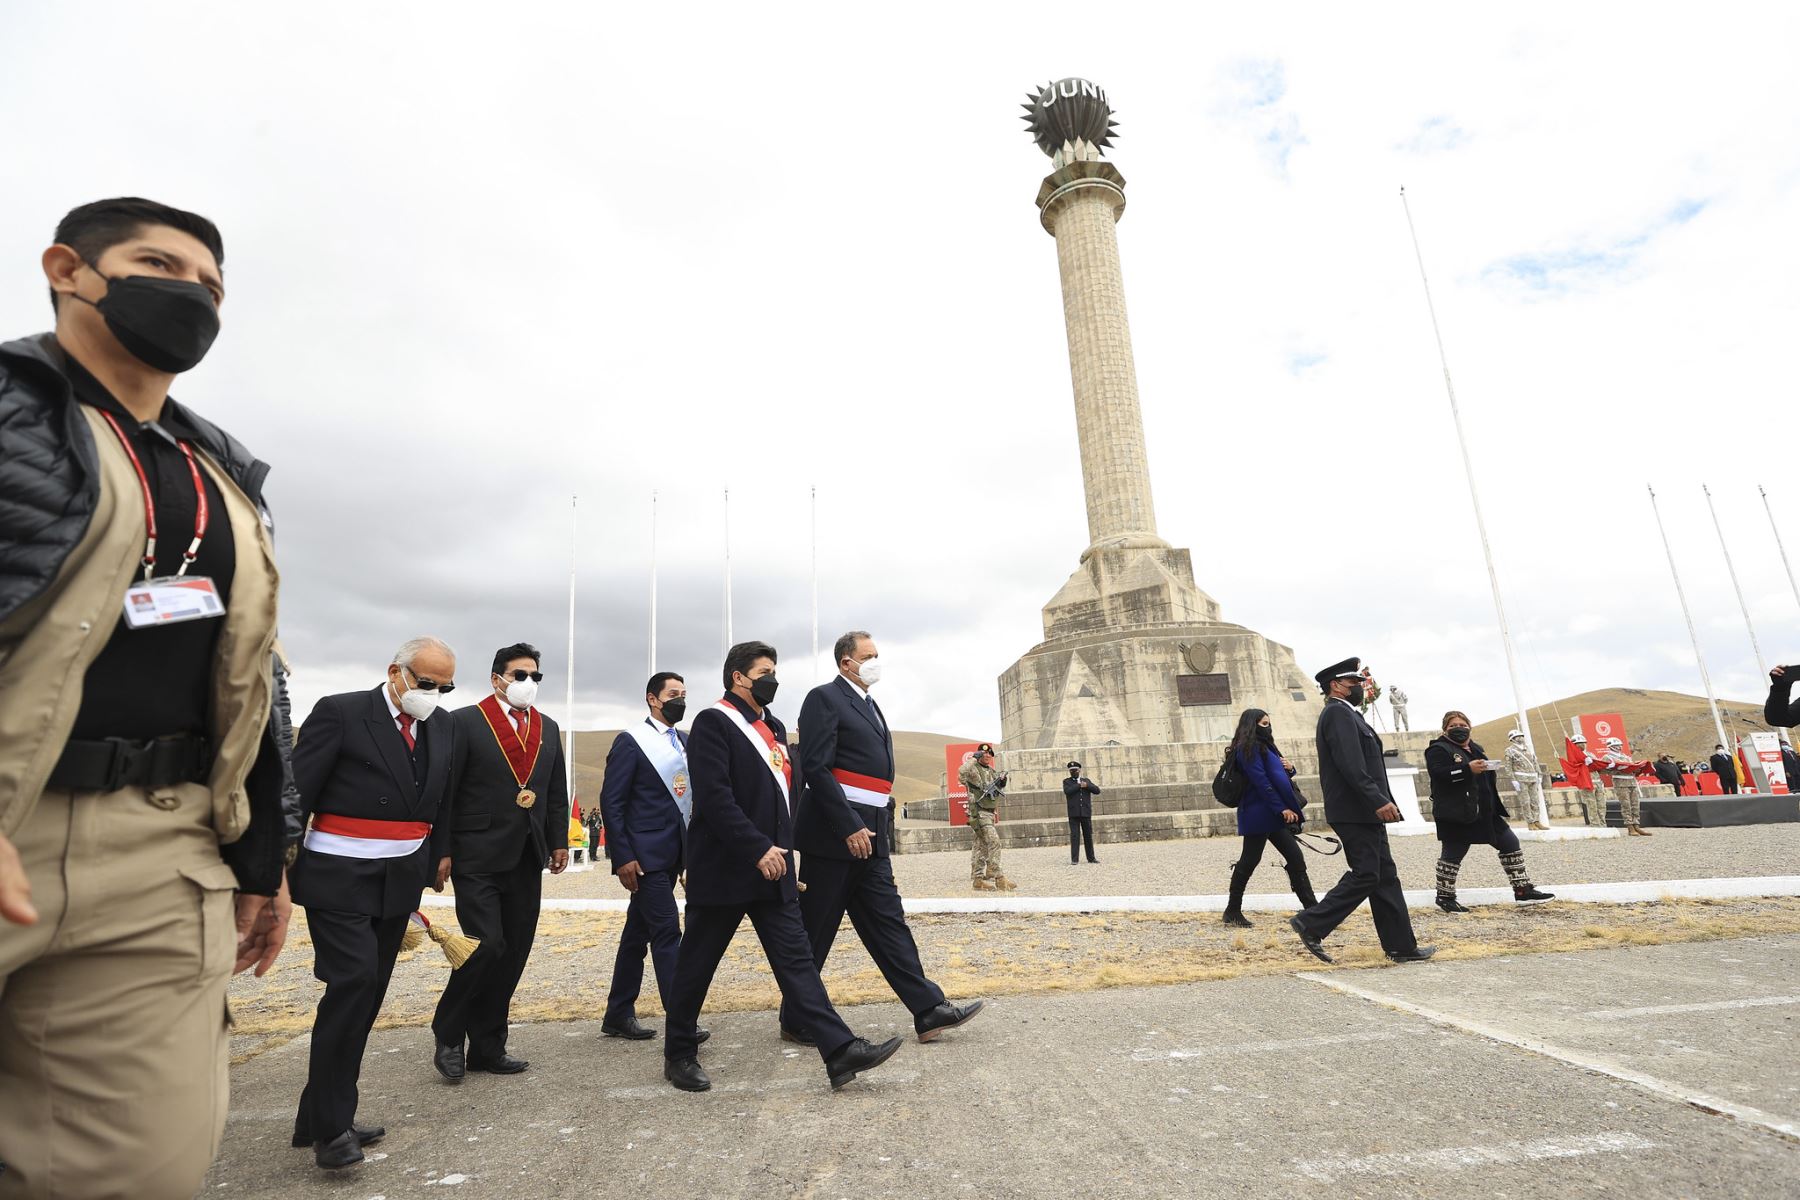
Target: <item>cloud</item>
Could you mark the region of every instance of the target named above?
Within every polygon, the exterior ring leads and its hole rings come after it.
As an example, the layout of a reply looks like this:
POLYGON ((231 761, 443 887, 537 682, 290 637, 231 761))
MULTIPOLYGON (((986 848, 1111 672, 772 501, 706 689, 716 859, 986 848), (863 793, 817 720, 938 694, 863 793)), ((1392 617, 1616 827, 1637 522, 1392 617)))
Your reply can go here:
POLYGON ((1513 255, 1495 262, 1482 272, 1483 277, 1496 285, 1510 287, 1529 293, 1552 294, 1588 287, 1629 276, 1640 268, 1644 256, 1659 236, 1687 224, 1707 208, 1706 200, 1682 198, 1638 230, 1626 235, 1584 237, 1576 243, 1542 251, 1513 255))
POLYGON ((1420 155, 1443 153, 1458 149, 1468 144, 1472 136, 1449 117, 1440 115, 1429 118, 1419 125, 1410 138, 1396 145, 1396 149, 1409 153, 1420 155))
POLYGON ((1264 160, 1279 175, 1286 176, 1290 156, 1298 147, 1307 144, 1296 115, 1280 106, 1287 93, 1285 66, 1280 60, 1246 59, 1227 64, 1221 73, 1214 112, 1243 131, 1264 160))

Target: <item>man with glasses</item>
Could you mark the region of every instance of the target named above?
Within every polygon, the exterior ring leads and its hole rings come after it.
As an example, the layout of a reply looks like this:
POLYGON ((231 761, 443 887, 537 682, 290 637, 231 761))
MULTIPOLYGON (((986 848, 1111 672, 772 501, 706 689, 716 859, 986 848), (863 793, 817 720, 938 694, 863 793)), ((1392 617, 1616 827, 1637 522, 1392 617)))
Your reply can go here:
POLYGON ((427 883, 441 892, 449 869, 447 827, 439 822, 449 790, 456 726, 449 714, 432 718, 442 697, 454 690, 455 653, 441 640, 420 636, 400 646, 380 687, 322 698, 306 721, 293 760, 307 830, 290 874, 294 902, 305 907, 314 954, 314 975, 327 986, 318 1004, 310 1042, 308 1080, 299 1102, 292 1145, 312 1147, 317 1167, 336 1170, 364 1160, 363 1148, 385 1136, 383 1127, 356 1125, 357 1083, 368 1036, 380 1008, 408 922, 427 883))
POLYGON ((452 770, 451 826, 448 862, 439 862, 439 877, 453 880, 457 915, 464 933, 481 942, 475 954, 452 974, 434 1014, 435 1067, 448 1082, 459 1083, 468 1069, 506 1075, 526 1070, 528 1063, 505 1053, 510 1002, 526 964, 537 927, 544 868, 558 874, 567 867, 568 801, 566 774, 557 725, 533 706, 543 676, 537 648, 518 642, 497 651, 492 664, 491 694, 454 714, 457 731, 452 770))

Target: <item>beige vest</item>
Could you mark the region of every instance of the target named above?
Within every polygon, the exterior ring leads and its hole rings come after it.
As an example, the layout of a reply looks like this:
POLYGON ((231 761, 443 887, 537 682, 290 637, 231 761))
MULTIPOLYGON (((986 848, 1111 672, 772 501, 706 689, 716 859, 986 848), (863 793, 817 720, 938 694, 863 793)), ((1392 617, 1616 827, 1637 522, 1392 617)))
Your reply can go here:
MULTIPOLYGON (((101 489, 90 525, 46 592, 0 624, 0 835, 12 834, 28 817, 69 737, 80 706, 85 673, 117 628, 125 591, 139 571, 146 531, 139 481, 120 443, 97 410, 81 406, 98 451, 101 489)), ((198 449, 196 456, 220 491, 237 553, 229 606, 214 662, 210 736, 217 750, 208 784, 212 793, 212 823, 222 842, 235 841, 247 829, 250 813, 244 785, 270 714, 273 686, 269 659, 276 635, 278 578, 268 533, 254 504, 216 463, 198 449)))

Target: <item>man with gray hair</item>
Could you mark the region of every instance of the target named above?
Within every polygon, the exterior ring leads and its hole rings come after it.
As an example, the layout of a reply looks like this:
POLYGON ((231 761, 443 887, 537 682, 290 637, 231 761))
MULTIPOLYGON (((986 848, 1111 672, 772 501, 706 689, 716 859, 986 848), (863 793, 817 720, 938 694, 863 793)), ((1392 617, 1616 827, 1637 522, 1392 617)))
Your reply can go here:
POLYGON ((449 827, 438 822, 446 807, 457 728, 447 718, 429 719, 454 686, 455 654, 442 640, 423 636, 403 643, 376 689, 324 697, 303 725, 294 756, 294 771, 307 831, 289 874, 294 902, 304 907, 314 950, 314 973, 326 986, 317 1008, 310 1045, 308 1080, 297 1109, 292 1145, 312 1147, 317 1166, 335 1170, 364 1160, 363 1147, 383 1137, 385 1129, 355 1124, 361 1061, 409 921, 427 884, 441 892, 449 871, 449 827))

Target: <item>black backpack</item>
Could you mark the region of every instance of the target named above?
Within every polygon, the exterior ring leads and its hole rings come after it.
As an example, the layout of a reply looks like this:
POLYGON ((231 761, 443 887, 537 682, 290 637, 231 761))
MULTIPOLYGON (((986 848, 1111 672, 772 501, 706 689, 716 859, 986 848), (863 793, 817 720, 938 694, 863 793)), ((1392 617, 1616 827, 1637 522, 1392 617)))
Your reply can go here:
POLYGON ((1212 787, 1214 797, 1222 806, 1234 809, 1238 807, 1248 787, 1247 780, 1238 767, 1235 751, 1228 747, 1222 763, 1215 776, 1212 787))

